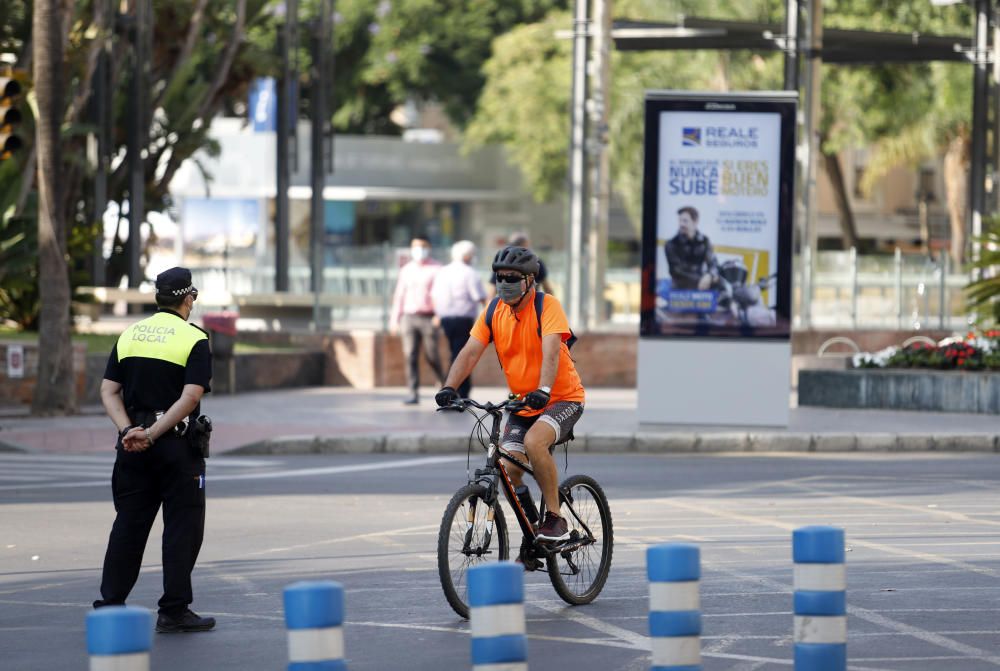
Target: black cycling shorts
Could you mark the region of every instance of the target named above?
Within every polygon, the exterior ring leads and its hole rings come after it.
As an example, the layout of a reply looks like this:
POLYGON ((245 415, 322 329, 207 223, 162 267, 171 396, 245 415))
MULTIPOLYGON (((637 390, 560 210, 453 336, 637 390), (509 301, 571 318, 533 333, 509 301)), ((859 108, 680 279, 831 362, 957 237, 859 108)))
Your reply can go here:
POLYGON ((525 453, 524 438, 530 428, 539 420, 549 424, 555 431, 557 443, 568 435, 582 415, 584 408, 582 404, 571 401, 561 401, 550 404, 540 414, 527 417, 514 414, 509 416, 501 441, 501 446, 505 451, 525 453))

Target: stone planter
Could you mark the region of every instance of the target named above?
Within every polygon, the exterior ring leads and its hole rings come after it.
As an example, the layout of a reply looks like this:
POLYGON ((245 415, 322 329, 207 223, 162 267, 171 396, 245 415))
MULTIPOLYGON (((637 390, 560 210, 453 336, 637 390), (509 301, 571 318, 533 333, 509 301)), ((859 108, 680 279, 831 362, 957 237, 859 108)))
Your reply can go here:
POLYGON ((807 369, 799 372, 798 400, 799 406, 814 406, 871 409, 910 410, 959 413, 1000 414, 1000 372, 941 371, 913 369, 855 369, 840 371, 807 369))

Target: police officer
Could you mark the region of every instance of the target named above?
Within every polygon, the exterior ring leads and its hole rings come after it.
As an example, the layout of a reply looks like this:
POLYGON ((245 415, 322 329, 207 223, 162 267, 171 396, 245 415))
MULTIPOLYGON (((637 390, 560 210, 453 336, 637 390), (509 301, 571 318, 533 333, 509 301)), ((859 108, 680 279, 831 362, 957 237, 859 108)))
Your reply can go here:
POLYGON ((159 603, 157 633, 205 631, 214 628, 215 619, 200 617, 189 609, 192 599, 191 574, 202 543, 205 518, 205 460, 189 441, 186 430, 200 414, 200 399, 211 388, 211 354, 206 332, 187 322, 198 293, 189 269, 174 267, 156 277, 157 313, 123 331, 110 355, 101 388, 102 404, 120 432, 112 480, 112 492, 117 515, 111 531, 104 563, 100 599, 94 602, 94 608, 124 604, 138 577, 147 537, 162 502, 164 531, 162 553, 164 591, 159 603))

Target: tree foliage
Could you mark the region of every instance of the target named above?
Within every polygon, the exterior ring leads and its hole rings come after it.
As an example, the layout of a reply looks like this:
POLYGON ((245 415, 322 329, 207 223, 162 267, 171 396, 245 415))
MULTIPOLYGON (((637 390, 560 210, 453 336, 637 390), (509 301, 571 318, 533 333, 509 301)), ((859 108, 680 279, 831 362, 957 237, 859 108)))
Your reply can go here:
MULTIPOLYGON (((151 109, 140 122, 146 159, 145 196, 147 211, 162 211, 170 207, 168 185, 181 163, 201 149, 213 150, 208 134, 211 119, 219 112, 233 107, 244 98, 252 79, 273 69, 273 28, 267 0, 238 0, 224 4, 202 0, 155 0, 149 84, 151 109)), ((60 200, 58 204, 67 227, 73 270, 80 271, 89 263, 91 246, 101 223, 95 219, 93 196, 95 168, 88 158, 88 136, 96 131, 91 95, 102 40, 110 36, 112 158, 107 197, 121 204, 128 200, 129 182, 126 155, 127 130, 133 116, 129 103, 135 65, 131 56, 128 15, 115 22, 101 10, 105 2, 74 2, 66 5, 70 13, 63 16, 64 56, 61 61, 65 105, 61 126, 60 200), (119 27, 110 34, 113 23, 119 27)), ((31 194, 36 187, 34 167, 37 153, 31 132, 23 133, 27 146, 0 170, 0 214, 3 232, 17 229, 15 220, 36 217, 31 194)), ((12 17, 0 31, 0 50, 16 54, 19 67, 31 69, 31 17, 33 3, 22 0, 0 0, 0 13, 12 17)), ((15 236, 5 237, 7 254, 32 258, 36 255, 31 239, 15 236)), ((120 235, 108 267, 108 282, 117 284, 125 270, 120 235)), ((24 305, 13 311, 3 308, 0 318, 16 318, 22 325, 34 323, 25 307, 31 305, 31 295, 23 293, 24 305)), ((30 91, 21 110, 27 114, 25 131, 33 127, 35 97, 30 91)))
MULTIPOLYGON (((341 132, 361 134, 398 134, 401 129, 390 120, 390 113, 398 106, 410 100, 420 103, 433 102, 442 106, 453 123, 462 128, 472 114, 484 83, 483 65, 490 55, 493 40, 519 24, 539 21, 550 11, 565 7, 568 0, 337 0, 334 18, 335 75, 333 81, 335 113, 333 119, 335 128, 341 132)), ((300 0, 300 19, 302 36, 296 53, 299 73, 308 72, 312 59, 308 30, 318 13, 319 0, 300 0)), ((302 77, 302 104, 307 105, 309 93, 308 80, 302 77)))
MULTIPOLYGON (((859 66, 823 66, 821 150, 828 159, 849 146, 871 146, 867 184, 882 177, 890 166, 921 161, 936 155, 968 125, 971 75, 966 65, 940 64, 859 66)), ((485 64, 487 82, 466 139, 469 146, 499 141, 523 171, 536 198, 547 199, 565 186, 569 132, 569 74, 571 69, 570 44, 555 39, 555 29, 569 30, 572 21, 567 13, 554 13, 538 24, 520 27, 495 41, 493 58, 485 64), (548 129, 543 137, 538 128, 548 129)), ((609 127, 613 186, 635 222, 640 221, 642 170, 643 96, 648 89, 737 90, 767 90, 781 87, 782 61, 781 54, 708 51, 620 52, 612 55, 612 85, 609 127)), ((936 7, 930 3, 907 0, 832 0, 825 3, 824 26, 834 28, 968 35, 972 25, 968 7, 936 7)), ((746 2, 719 0, 624 0, 615 3, 615 17, 654 21, 673 21, 680 15, 782 24, 785 3, 773 0, 746 2)))
POLYGON ((466 143, 468 147, 494 143, 506 146, 512 160, 520 169, 531 192, 539 202, 549 200, 562 189, 567 167, 567 114, 571 84, 570 55, 571 45, 568 41, 555 39, 555 30, 565 27, 569 17, 565 12, 552 13, 544 22, 519 27, 496 39, 494 56, 484 66, 487 82, 474 118, 467 130, 466 143))
MULTIPOLYGON (((488 143, 504 144, 513 162, 520 168, 533 195, 540 201, 549 199, 564 188, 568 161, 569 121, 572 57, 572 43, 556 38, 556 30, 570 30, 573 20, 567 12, 553 12, 542 23, 520 26, 495 41, 493 57, 485 64, 487 82, 465 139, 468 148, 488 143)), ((612 85, 609 124, 612 181, 616 192, 623 201, 634 222, 640 221, 642 178, 644 92, 651 89, 691 89, 774 88, 780 85, 781 59, 776 54, 755 54, 745 57, 710 51, 682 52, 612 52, 612 85)), ((674 1, 626 0, 615 3, 615 17, 639 20, 674 20, 679 13, 725 12, 727 16, 748 20, 776 21, 781 2, 674 1)))
POLYGON ((1000 215, 995 215, 984 221, 985 232, 982 238, 973 241, 978 247, 979 253, 973 265, 979 272, 979 279, 971 283, 966 289, 969 311, 978 314, 981 325, 991 325, 995 328, 1000 327, 1000 215))
POLYGON ((484 83, 483 65, 489 57, 493 40, 519 24, 539 21, 551 10, 565 8, 567 0, 356 0, 337 4, 346 20, 351 7, 365 8, 368 12, 357 12, 371 19, 366 27, 371 35, 369 47, 366 51, 359 77, 367 86, 384 86, 391 98, 398 102, 411 97, 421 100, 432 100, 442 104, 451 119, 461 125, 471 116, 484 83))

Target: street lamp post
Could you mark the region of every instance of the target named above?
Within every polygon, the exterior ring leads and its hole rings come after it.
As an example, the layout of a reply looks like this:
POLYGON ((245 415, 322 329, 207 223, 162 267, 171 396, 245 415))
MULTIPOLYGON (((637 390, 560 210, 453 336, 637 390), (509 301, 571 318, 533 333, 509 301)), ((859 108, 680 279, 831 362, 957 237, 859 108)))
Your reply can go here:
POLYGON ((313 52, 310 82, 310 114, 311 118, 310 161, 311 202, 310 233, 311 290, 314 295, 314 326, 319 330, 321 323, 319 297, 324 289, 325 218, 323 193, 326 176, 326 142, 328 138, 329 120, 327 97, 329 81, 329 57, 331 37, 332 0, 321 0, 319 7, 320 13, 313 26, 313 52))
POLYGON ((569 188, 570 198, 569 227, 567 241, 567 286, 566 295, 571 323, 579 324, 583 323, 584 298, 582 294, 583 283, 584 237, 587 191, 585 143, 586 137, 586 103, 588 91, 587 64, 587 52, 589 28, 588 10, 589 0, 575 0, 574 26, 572 108, 569 188))
POLYGON ((297 122, 297 104, 294 91, 295 70, 289 52, 297 48, 297 28, 298 0, 286 0, 284 4, 284 22, 278 36, 278 54, 281 64, 281 75, 277 99, 275 222, 275 292, 285 292, 289 291, 289 240, 290 236, 288 191, 290 184, 290 141, 295 135, 295 126, 297 122))

